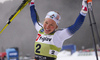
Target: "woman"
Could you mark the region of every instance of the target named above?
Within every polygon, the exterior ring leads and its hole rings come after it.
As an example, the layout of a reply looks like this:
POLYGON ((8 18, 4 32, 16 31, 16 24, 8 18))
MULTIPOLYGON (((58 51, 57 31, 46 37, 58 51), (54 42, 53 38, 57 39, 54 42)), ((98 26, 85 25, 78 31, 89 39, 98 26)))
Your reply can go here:
POLYGON ((38 35, 36 39, 35 46, 34 45, 35 49, 35 59, 38 60, 55 60, 57 57, 57 53, 61 50, 63 43, 66 39, 68 39, 73 36, 74 33, 80 28, 84 21, 87 11, 87 5, 86 0, 83 0, 82 5, 82 10, 80 12, 79 16, 77 18, 75 23, 71 26, 70 27, 58 30, 57 30, 59 22, 61 18, 58 12, 54 11, 52 11, 48 12, 45 18, 43 25, 39 22, 38 14, 37 14, 34 3, 34 0, 32 0, 30 4, 31 17, 35 27, 38 33, 38 35))

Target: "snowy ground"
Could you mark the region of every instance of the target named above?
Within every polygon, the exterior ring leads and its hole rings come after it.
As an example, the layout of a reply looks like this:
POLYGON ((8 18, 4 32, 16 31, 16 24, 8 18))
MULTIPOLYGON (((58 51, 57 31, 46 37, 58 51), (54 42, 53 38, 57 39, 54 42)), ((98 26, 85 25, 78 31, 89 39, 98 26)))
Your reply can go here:
MULTIPOLYGON (((68 51, 63 51, 59 53, 58 52, 57 58, 58 56, 57 60, 97 60, 94 52, 76 52, 71 55, 72 54, 68 51)), ((99 59, 100 60, 100 56, 98 57, 99 59)))
MULTIPOLYGON (((59 52, 57 56, 57 59, 55 60, 97 60, 95 54, 95 52, 94 51, 90 52, 87 52, 77 51, 71 55, 71 52, 69 51, 64 51, 66 50, 59 52)), ((98 50, 98 56, 99 60, 100 60, 100 52, 98 50)), ((26 59, 19 59, 22 60, 33 60, 35 59, 30 59, 24 58, 26 59)))

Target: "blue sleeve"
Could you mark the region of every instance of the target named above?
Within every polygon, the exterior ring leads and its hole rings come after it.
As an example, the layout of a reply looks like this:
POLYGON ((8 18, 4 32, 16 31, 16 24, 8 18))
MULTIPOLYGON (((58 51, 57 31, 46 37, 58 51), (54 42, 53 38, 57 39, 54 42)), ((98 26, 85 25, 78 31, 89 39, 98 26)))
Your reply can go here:
POLYGON ((30 11, 32 20, 35 26, 35 23, 38 23, 39 19, 38 15, 35 9, 35 6, 33 5, 31 6, 30 7, 30 11))
POLYGON ((75 23, 69 27, 68 26, 68 30, 69 30, 71 34, 74 34, 82 25, 84 21, 85 18, 86 17, 80 14, 79 15, 77 18, 75 23))

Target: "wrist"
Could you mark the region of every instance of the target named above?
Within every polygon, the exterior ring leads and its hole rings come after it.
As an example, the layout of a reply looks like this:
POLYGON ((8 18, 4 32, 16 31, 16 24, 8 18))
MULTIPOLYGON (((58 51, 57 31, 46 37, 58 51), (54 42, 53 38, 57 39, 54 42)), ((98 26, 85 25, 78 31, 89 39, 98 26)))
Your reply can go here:
POLYGON ((83 13, 81 10, 80 13, 81 15, 86 16, 86 13, 83 13))

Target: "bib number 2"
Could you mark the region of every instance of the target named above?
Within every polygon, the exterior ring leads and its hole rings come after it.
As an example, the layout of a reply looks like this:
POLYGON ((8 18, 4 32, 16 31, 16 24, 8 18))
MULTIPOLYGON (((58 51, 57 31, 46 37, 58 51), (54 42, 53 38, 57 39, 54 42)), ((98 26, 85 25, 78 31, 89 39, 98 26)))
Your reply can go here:
POLYGON ((40 53, 39 49, 40 50, 41 49, 41 45, 39 43, 38 45, 37 43, 36 48, 37 46, 36 53, 40 53))

